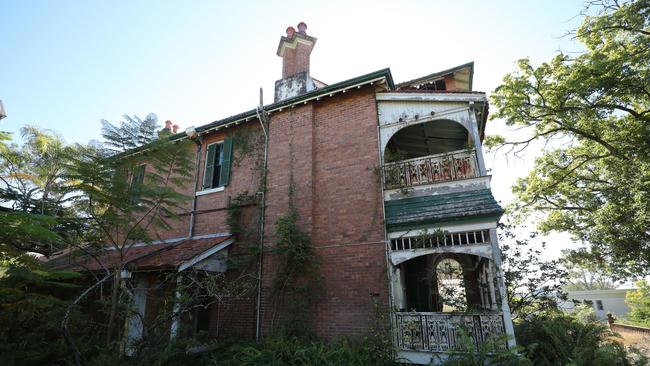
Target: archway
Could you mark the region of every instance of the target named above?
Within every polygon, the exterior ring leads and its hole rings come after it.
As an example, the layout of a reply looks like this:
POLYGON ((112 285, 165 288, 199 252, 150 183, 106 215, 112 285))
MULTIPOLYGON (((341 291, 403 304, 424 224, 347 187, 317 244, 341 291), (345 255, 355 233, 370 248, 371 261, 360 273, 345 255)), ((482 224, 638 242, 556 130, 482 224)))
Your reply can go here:
POLYGON ((455 121, 443 119, 414 124, 410 125, 399 130, 388 140, 384 154, 384 162, 392 162, 409 159, 467 149, 472 147, 473 145, 469 132, 463 125, 455 121))

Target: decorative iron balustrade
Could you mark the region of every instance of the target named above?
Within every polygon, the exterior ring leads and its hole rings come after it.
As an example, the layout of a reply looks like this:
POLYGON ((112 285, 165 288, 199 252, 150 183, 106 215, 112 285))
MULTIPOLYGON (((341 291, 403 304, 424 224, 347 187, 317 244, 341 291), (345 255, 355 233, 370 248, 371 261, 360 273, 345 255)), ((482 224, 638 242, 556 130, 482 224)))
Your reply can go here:
MULTIPOLYGON (((467 352, 466 339, 470 339, 475 350, 477 350, 480 344, 491 339, 502 337, 505 333, 502 314, 454 314, 432 313, 410 313, 395 313, 395 340, 399 350, 409 350, 433 352, 441 352, 457 350, 467 352)), ((500 349, 507 349, 507 344, 505 338, 502 344, 496 345, 500 349)))
POLYGON ((476 177, 480 175, 475 150, 469 151, 460 151, 449 153, 433 155, 390 163, 385 163, 383 169, 384 185, 386 189, 390 189, 401 188, 476 177))
POLYGON ((424 235, 412 237, 407 237, 391 239, 391 250, 395 251, 421 249, 425 249, 465 245, 482 244, 489 244, 490 242, 489 230, 483 230, 479 231, 473 231, 453 233, 435 233, 428 235, 424 235))

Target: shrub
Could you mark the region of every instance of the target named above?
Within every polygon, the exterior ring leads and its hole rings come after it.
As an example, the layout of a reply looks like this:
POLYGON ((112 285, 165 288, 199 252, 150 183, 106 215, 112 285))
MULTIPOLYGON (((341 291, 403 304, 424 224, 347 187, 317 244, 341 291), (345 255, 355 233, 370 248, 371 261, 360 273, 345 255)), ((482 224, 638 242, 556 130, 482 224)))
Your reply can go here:
POLYGON ((302 365, 306 366, 315 365, 321 366, 336 365, 363 366, 368 365, 394 365, 391 359, 387 359, 381 352, 377 352, 373 342, 367 338, 360 341, 352 341, 344 339, 330 343, 319 341, 302 341, 296 337, 276 336, 266 339, 262 344, 248 343, 236 343, 228 345, 223 345, 212 353, 209 365, 216 366, 229 366, 239 365, 243 366, 264 365, 302 365))
POLYGON ((627 356, 624 346, 608 328, 605 324, 597 321, 594 316, 584 309, 578 309, 574 313, 568 314, 555 310, 544 312, 516 325, 515 332, 523 354, 535 364, 544 366, 549 365, 600 366, 629 365, 634 364, 627 356))

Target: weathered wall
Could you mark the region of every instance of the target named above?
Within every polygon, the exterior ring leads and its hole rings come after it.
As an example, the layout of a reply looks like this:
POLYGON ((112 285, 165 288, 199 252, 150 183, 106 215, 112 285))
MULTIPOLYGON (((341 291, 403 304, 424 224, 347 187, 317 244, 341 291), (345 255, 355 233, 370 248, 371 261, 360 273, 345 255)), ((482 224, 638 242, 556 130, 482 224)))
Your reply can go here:
MULTIPOLYGON (((295 185, 294 203, 300 215, 299 224, 302 230, 311 236, 312 242, 321 258, 321 273, 323 277, 323 292, 311 322, 318 336, 329 338, 344 336, 359 336, 366 333, 373 311, 373 299, 385 304, 388 300, 380 184, 374 168, 379 165, 377 149, 377 119, 374 92, 370 87, 321 101, 316 104, 309 104, 276 114, 271 116, 266 226, 265 245, 269 251, 275 244, 275 221, 287 213, 289 180, 292 175, 295 185)), ((272 252, 266 252, 264 263, 263 304, 262 310, 264 334, 269 334, 273 310, 271 300, 271 288, 276 259, 272 252)))

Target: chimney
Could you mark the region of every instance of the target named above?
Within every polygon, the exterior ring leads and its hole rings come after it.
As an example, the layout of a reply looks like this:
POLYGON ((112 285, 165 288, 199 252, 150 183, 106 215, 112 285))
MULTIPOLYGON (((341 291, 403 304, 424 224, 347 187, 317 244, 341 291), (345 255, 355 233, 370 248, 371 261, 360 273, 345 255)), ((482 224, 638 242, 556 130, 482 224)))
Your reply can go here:
POLYGON ((172 131, 174 134, 178 132, 179 126, 176 124, 175 123, 172 127, 172 131))
POLYGON ((311 91, 315 89, 315 84, 309 75, 310 67, 310 55, 317 39, 306 34, 307 26, 304 22, 300 22, 297 26, 298 32, 291 26, 286 29, 286 36, 281 37, 277 52, 278 56, 282 57, 283 61, 282 72, 282 79, 277 81, 275 85, 275 102, 290 98, 311 91))

